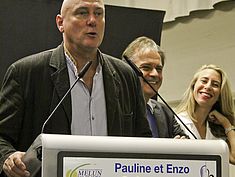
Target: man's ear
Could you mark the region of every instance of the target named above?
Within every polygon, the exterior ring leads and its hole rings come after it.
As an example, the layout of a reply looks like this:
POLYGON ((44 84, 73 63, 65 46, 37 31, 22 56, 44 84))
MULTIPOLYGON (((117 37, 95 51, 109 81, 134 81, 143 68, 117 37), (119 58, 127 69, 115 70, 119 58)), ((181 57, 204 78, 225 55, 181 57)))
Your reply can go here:
POLYGON ((56 17, 56 22, 58 30, 62 33, 64 32, 63 22, 63 18, 59 13, 56 17))

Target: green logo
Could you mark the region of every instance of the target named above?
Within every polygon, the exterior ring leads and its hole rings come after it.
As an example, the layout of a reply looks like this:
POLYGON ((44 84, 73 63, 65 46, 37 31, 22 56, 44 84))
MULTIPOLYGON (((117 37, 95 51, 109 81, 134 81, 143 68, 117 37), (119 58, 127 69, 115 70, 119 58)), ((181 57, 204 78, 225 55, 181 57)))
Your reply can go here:
POLYGON ((70 169, 66 171, 66 177, 78 177, 77 170, 78 169, 82 167, 88 165, 92 165, 89 163, 85 163, 87 164, 83 164, 76 167, 72 170, 70 169))

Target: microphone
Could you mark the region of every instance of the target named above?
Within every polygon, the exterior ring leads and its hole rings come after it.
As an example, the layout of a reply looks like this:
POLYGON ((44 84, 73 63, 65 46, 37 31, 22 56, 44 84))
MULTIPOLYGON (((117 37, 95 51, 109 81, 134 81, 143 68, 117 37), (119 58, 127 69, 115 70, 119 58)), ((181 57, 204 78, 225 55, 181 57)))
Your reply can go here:
POLYGON ((65 98, 70 92, 78 81, 78 80, 82 78, 88 70, 92 63, 92 61, 90 61, 86 63, 79 73, 78 76, 75 81, 67 91, 59 102, 50 114, 46 120, 43 124, 41 131, 41 133, 34 141, 26 152, 22 160, 25 164, 27 168, 27 169, 30 173, 30 177, 34 177, 40 169, 41 168, 42 154, 42 148, 41 135, 44 131, 45 126, 47 123, 51 118, 54 113, 61 104, 65 98))
POLYGON ((124 58, 131 67, 135 72, 137 75, 138 76, 143 78, 144 79, 142 71, 126 56, 125 55, 123 56, 124 58))
POLYGON ((142 71, 126 56, 124 55, 123 57, 135 72, 137 75, 138 76, 142 78, 150 87, 157 95, 170 110, 174 115, 182 124, 195 139, 197 139, 197 138, 194 134, 185 124, 173 110, 163 98, 153 87, 145 78, 143 75, 142 71))
POLYGON ((92 61, 90 61, 86 63, 79 73, 78 76, 75 81, 72 85, 67 91, 59 102, 53 110, 46 120, 43 124, 41 131, 42 134, 44 131, 45 126, 52 116, 57 109, 61 104, 66 97, 70 92, 78 81, 79 80, 83 77, 88 70, 92 63, 92 61))

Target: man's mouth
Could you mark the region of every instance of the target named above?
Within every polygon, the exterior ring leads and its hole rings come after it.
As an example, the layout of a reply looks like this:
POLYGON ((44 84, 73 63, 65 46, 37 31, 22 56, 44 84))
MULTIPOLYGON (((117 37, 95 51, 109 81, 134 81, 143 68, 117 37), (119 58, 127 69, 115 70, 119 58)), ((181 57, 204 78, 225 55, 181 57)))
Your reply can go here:
POLYGON ((151 84, 157 84, 157 81, 147 81, 151 84))
POLYGON ((157 84, 159 81, 155 79, 150 79, 152 78, 148 79, 145 79, 149 82, 147 83, 153 84, 157 84))
POLYGON ((95 32, 90 32, 86 34, 93 37, 97 36, 97 33, 95 32))

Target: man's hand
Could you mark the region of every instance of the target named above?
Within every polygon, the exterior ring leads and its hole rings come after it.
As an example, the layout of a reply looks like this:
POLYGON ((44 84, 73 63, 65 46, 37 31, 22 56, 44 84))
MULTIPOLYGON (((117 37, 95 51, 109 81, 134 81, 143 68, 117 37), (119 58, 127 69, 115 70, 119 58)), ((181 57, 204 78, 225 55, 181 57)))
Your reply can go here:
POLYGON ((9 156, 5 161, 3 165, 3 170, 5 174, 9 177, 27 177, 31 174, 26 170, 26 167, 24 163, 22 162, 22 158, 25 154, 25 152, 21 152, 17 151, 9 156))
POLYGON ((176 139, 189 139, 185 136, 183 136, 177 135, 173 138, 176 139))

